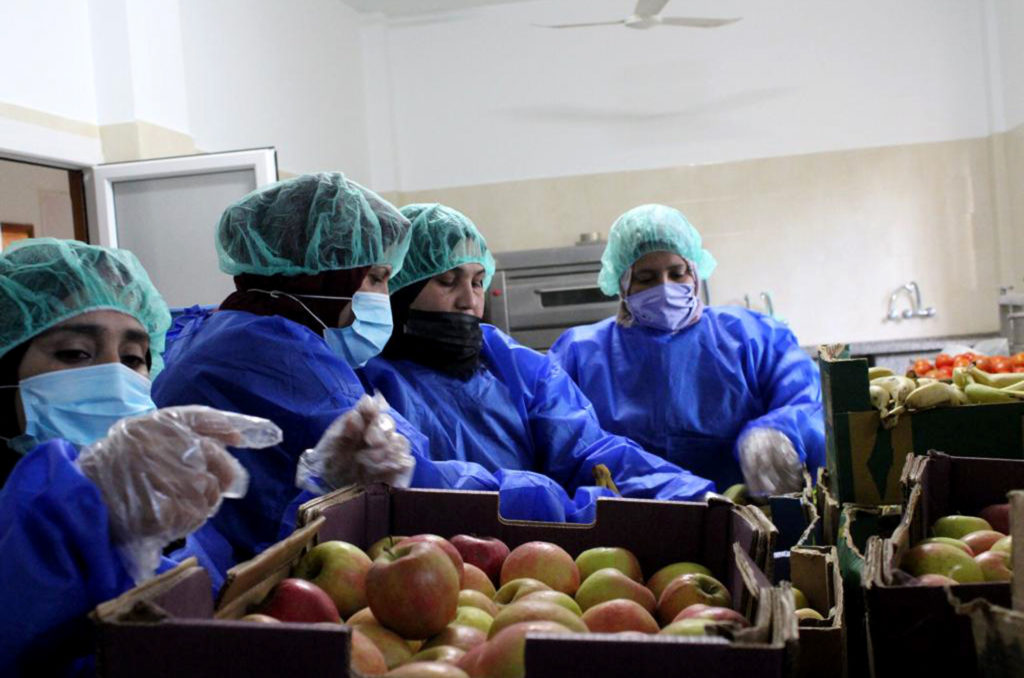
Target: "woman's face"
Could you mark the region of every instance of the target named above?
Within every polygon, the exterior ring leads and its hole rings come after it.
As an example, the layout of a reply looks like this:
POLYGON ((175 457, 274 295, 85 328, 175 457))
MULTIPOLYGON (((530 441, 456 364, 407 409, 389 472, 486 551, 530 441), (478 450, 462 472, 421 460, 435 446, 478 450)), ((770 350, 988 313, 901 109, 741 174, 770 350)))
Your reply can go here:
MULTIPOLYGON (((149 349, 149 335, 138 320, 121 312, 110 310, 98 310, 84 313, 69 319, 39 334, 31 340, 19 365, 17 377, 19 381, 50 372, 118 362, 148 378, 149 370, 147 358, 149 349)), ((19 427, 24 430, 24 416, 19 393, 16 404, 19 427)))
POLYGON ((484 285, 485 271, 483 265, 476 263, 462 265, 431 278, 410 306, 410 309, 431 312, 463 313, 482 318, 484 311, 484 285))
MULTIPOLYGON (((385 266, 375 266, 371 267, 364 278, 362 283, 357 291, 383 294, 388 295, 389 291, 388 284, 391 274, 391 265, 385 266)), ((353 323, 355 317, 352 311, 352 305, 350 301, 345 306, 340 313, 337 327, 347 327, 353 323)))
POLYGON ((666 283, 685 283, 694 284, 695 279, 686 260, 677 254, 665 251, 658 251, 647 254, 633 263, 629 287, 626 292, 627 296, 666 283))

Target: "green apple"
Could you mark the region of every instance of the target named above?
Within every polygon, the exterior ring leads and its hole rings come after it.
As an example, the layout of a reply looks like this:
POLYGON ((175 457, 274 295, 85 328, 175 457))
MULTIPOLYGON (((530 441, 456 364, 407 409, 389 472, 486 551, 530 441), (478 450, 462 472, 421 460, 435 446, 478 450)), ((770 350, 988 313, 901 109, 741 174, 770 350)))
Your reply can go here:
POLYGON ((1010 556, 1012 561, 1012 536, 1007 536, 994 543, 990 549, 991 551, 1004 552, 1010 556))
POLYGON ((745 484, 735 484, 727 488, 722 495, 739 505, 747 505, 749 502, 749 495, 747 487, 745 484))
POLYGON ((350 663, 352 668, 364 675, 382 675, 389 669, 384 656, 372 640, 358 630, 354 628, 351 633, 350 663))
POLYGON ((484 594, 489 598, 493 598, 496 592, 494 585, 486 574, 478 567, 470 563, 465 563, 463 567, 463 577, 462 588, 476 590, 484 594))
POLYGON ((409 660, 413 653, 411 649, 404 639, 394 632, 378 624, 364 623, 354 628, 365 636, 380 650, 389 670, 409 660))
POLYGON ((933 537, 922 540, 919 544, 934 543, 940 543, 950 545, 962 550, 968 555, 973 557, 975 554, 971 547, 961 540, 948 537, 933 537))
POLYGON ((523 622, 544 620, 555 622, 575 632, 586 633, 588 630, 581 618, 571 611, 557 604, 544 601, 536 601, 522 600, 506 606, 495 617, 489 633, 489 638, 493 638, 504 629, 513 625, 523 622))
POLYGON ((478 645, 483 644, 487 638, 487 633, 475 627, 453 624, 447 627, 441 632, 428 640, 423 646, 423 650, 441 646, 448 646, 455 647, 467 652, 478 645))
POLYGON ((581 552, 575 560, 580 573, 581 582, 585 582, 588 576, 601 569, 608 568, 617 569, 631 579, 637 582, 643 582, 642 570, 638 560, 634 554, 627 549, 619 547, 595 547, 581 552))
POLYGON ((371 560, 375 560, 386 549, 392 548, 397 545, 400 541, 406 538, 405 536, 391 535, 382 538, 373 543, 366 550, 366 554, 371 560))
POLYGON ((806 619, 824 620, 824 617, 817 611, 808 607, 795 609, 795 614, 798 620, 808 620, 806 619))
POLYGON ((577 602, 571 597, 561 592, 550 590, 537 590, 519 594, 514 598, 514 602, 521 600, 538 600, 550 602, 560 605, 582 617, 582 610, 577 602))
POLYGON ((450 663, 435 661, 411 661, 390 671, 386 675, 393 678, 469 678, 467 673, 450 663))
POLYGON ((1002 551, 993 551, 989 550, 980 554, 974 558, 981 568, 986 581, 1012 581, 1012 573, 1010 567, 1010 556, 1002 551))
POLYGON ((794 586, 791 589, 793 594, 795 609, 809 608, 810 606, 807 597, 801 590, 794 586))
POLYGON ((658 634, 667 635, 701 636, 706 634, 706 627, 718 623, 714 619, 700 619, 690 618, 673 622, 661 629, 658 634))
POLYGON ((642 584, 630 578, 615 568, 604 568, 595 572, 580 585, 575 597, 576 601, 584 612, 594 605, 616 599, 627 599, 636 602, 649 612, 654 612, 656 602, 653 593, 642 584))
POLYGON ((462 589, 458 595, 458 606, 463 607, 475 607, 480 609, 492 617, 499 611, 498 605, 490 598, 479 591, 471 589, 462 589))
POLYGON ((466 651, 460 648, 449 645, 440 645, 424 649, 414 655, 409 661, 439 661, 452 664, 456 663, 466 651))
POLYGON ((981 568, 976 561, 963 551, 950 545, 938 543, 917 544, 905 553, 902 560, 901 567, 912 575, 917 576, 931 573, 945 575, 961 583, 984 582, 984 575, 981 568))
POLYGON ((660 597, 665 587, 674 579, 682 574, 699 573, 704 574, 709 576, 713 573, 706 567, 697 563, 689 562, 675 562, 660 569, 648 579, 647 586, 652 592, 657 600, 660 597))
POLYGON ((371 560, 358 546, 342 541, 327 541, 317 545, 302 557, 295 569, 295 577, 311 581, 325 591, 334 602, 342 619, 367 606, 366 589, 366 576, 372 564, 371 560))
POLYGON ((346 621, 347 624, 351 626, 357 625, 363 623, 374 623, 379 624, 379 621, 374 617, 372 612, 369 607, 365 607, 350 616, 346 621))
POLYGON ((467 652, 456 665, 471 676, 520 677, 525 675, 525 652, 526 634, 530 632, 547 633, 570 633, 570 630, 560 624, 550 621, 532 621, 518 623, 508 627, 488 641, 467 652))
POLYGON ((709 606, 730 608, 732 602, 730 593, 722 583, 708 575, 696 573, 682 575, 673 580, 664 590, 657 604, 657 615, 662 624, 670 624, 680 612, 691 605, 704 604, 709 606))
POLYGON ((455 619, 450 624, 470 626, 479 629, 485 633, 488 632, 493 621, 493 617, 486 612, 478 608, 466 606, 457 608, 455 619))
POLYGON ((498 589, 493 598, 494 602, 500 605, 511 603, 514 598, 527 592, 543 590, 552 590, 550 586, 538 580, 526 577, 526 578, 514 579, 504 584, 498 589))
POLYGON ((940 518, 933 524, 932 529, 933 536, 940 537, 947 537, 958 539, 972 532, 979 530, 992 530, 991 525, 985 520, 979 517, 962 515, 949 515, 940 518))

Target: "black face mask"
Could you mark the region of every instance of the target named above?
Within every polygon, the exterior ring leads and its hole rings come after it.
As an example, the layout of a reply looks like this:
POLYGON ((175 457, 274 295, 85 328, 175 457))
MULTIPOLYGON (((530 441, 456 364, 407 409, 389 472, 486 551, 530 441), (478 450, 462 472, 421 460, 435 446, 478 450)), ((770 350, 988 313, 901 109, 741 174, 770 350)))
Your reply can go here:
POLYGON ((457 313, 418 311, 410 309, 404 323, 392 338, 387 357, 410 360, 464 380, 470 378, 478 368, 483 339, 479 318, 469 314, 457 313))

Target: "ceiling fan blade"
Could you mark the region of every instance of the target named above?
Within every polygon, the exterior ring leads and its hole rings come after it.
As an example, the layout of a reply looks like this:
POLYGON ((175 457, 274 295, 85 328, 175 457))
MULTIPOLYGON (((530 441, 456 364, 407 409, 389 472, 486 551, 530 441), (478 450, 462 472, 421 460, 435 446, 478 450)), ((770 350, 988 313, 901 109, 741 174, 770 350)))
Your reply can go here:
POLYGON ((637 0, 637 2, 634 14, 638 16, 651 16, 659 14, 668 3, 669 0, 637 0))
POLYGON ((681 26, 701 28, 714 28, 738 22, 741 18, 718 19, 712 18, 665 17, 660 17, 660 23, 664 25, 681 26))
POLYGON ((595 22, 584 23, 562 24, 555 25, 533 24, 535 26, 540 27, 557 29, 589 27, 615 25, 621 25, 626 22, 623 20, 617 20, 613 21, 595 22))

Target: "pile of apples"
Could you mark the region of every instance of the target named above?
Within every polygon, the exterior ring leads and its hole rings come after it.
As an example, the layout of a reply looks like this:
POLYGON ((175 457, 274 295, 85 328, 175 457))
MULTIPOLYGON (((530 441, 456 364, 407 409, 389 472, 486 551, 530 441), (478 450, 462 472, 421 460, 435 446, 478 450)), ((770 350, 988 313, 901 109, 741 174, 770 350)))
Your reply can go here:
POLYGON ((981 511, 979 516, 961 515, 943 516, 935 522, 931 529, 933 536, 920 542, 905 553, 900 567, 916 577, 914 584, 936 586, 1001 581, 1009 581, 1012 577, 1012 537, 1008 536, 1009 528, 1009 503, 989 505, 981 511))
POLYGON ((339 541, 324 542, 311 549, 296 565, 292 578, 281 580, 247 620, 265 622, 346 622, 352 629, 351 666, 366 675, 455 677, 524 675, 525 636, 528 632, 705 635, 720 626, 736 629, 749 626, 748 619, 733 609, 730 591, 700 563, 676 562, 663 567, 645 580, 637 557, 622 547, 596 547, 573 556, 556 544, 538 540, 511 549, 498 538, 457 535, 449 539, 423 533, 412 537, 385 537, 364 552, 355 545, 339 541))

